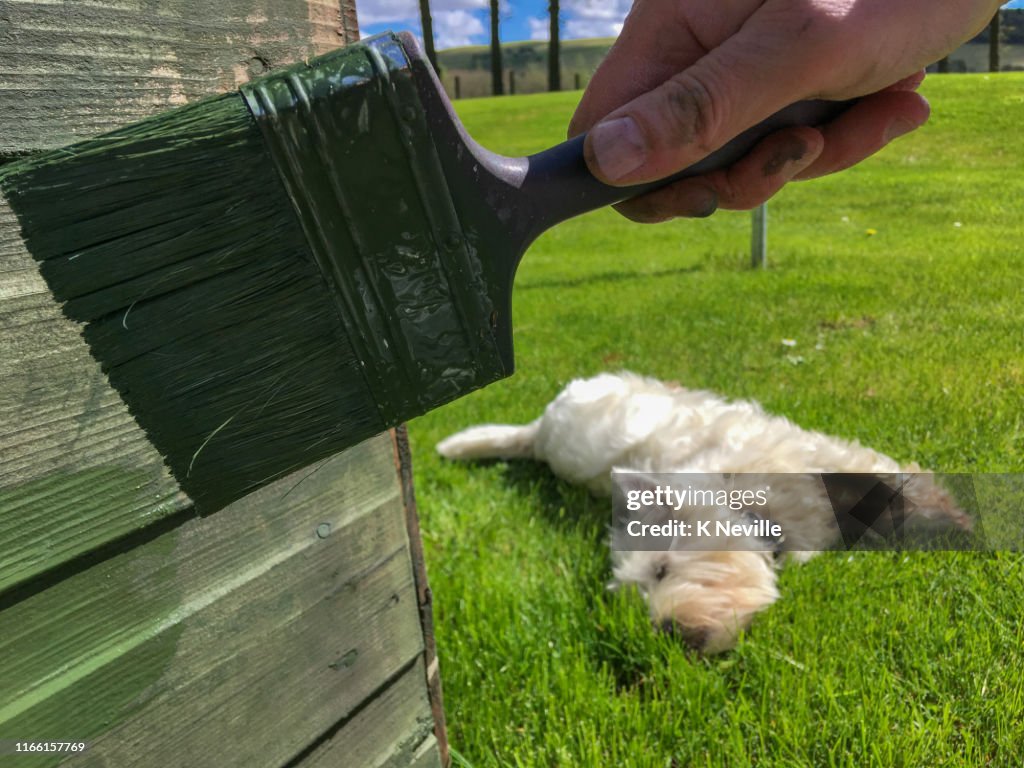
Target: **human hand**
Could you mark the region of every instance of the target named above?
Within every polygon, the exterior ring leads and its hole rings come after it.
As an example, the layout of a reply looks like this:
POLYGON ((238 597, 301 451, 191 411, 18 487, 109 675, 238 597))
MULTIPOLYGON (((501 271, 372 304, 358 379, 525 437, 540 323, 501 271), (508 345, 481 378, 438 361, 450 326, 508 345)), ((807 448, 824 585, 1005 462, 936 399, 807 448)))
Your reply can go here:
POLYGON ((924 77, 923 69, 975 35, 1001 6, 1000 0, 963 0, 937 3, 932 0, 636 0, 616 43, 594 75, 570 123, 570 137, 589 130, 584 153, 594 176, 611 185, 632 185, 667 177, 694 163, 786 105, 805 99, 862 99, 827 126, 788 128, 768 136, 732 167, 680 182, 615 206, 622 213, 635 221, 660 221, 677 216, 705 216, 717 208, 752 209, 774 195, 788 180, 813 178, 852 166, 927 121, 929 103, 915 91, 924 77))

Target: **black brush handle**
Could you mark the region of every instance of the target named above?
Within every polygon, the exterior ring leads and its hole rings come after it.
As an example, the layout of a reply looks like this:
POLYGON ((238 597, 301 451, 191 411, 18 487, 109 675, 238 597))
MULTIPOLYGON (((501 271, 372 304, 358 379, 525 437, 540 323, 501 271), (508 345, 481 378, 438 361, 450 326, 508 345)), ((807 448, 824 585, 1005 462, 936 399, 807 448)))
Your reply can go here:
POLYGON ((565 220, 654 190, 676 181, 730 166, 750 151, 759 141, 778 130, 799 125, 818 125, 830 122, 857 101, 807 100, 790 105, 743 132, 704 159, 668 178, 634 186, 612 186, 602 183, 590 173, 583 156, 584 134, 529 157, 508 157, 493 152, 483 147, 468 134, 458 118, 439 80, 411 35, 402 32, 397 37, 409 58, 430 128, 453 195, 471 207, 473 199, 483 200, 501 224, 521 255, 532 241, 544 231, 565 220))
POLYGON ((852 101, 835 101, 813 100, 792 104, 742 133, 716 151, 697 163, 668 178, 633 186, 608 186, 597 179, 589 172, 583 153, 585 134, 526 158, 526 171, 518 190, 536 203, 533 223, 538 233, 566 219, 641 195, 680 180, 728 167, 748 153, 758 142, 777 130, 798 125, 819 125, 832 120, 851 106, 852 101))

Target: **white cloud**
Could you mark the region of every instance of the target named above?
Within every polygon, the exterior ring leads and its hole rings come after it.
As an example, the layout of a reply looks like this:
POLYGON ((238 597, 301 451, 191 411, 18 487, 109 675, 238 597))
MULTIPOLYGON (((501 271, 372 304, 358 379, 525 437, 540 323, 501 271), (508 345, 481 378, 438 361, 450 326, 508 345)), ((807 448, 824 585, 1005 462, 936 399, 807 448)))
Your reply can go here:
POLYGON ((563 3, 564 39, 574 39, 594 37, 615 37, 621 32, 624 18, 628 14, 633 0, 567 0, 563 3))
MULTIPOLYGON (((488 37, 489 0, 430 0, 435 37, 435 44, 438 49, 487 43, 488 37)), ((566 40, 595 37, 616 37, 621 30, 623 21, 632 4, 632 0, 562 0, 562 38, 566 40)), ((359 0, 357 7, 359 23, 364 30, 374 27, 388 26, 395 30, 408 29, 421 35, 421 31, 418 0, 359 0)), ((527 18, 527 31, 531 40, 547 41, 549 35, 549 22, 546 14, 527 18)), ((500 7, 503 24, 516 15, 515 0, 501 0, 500 7)), ((542 3, 541 14, 546 8, 546 3, 542 3)))
POLYGON ((374 0, 370 2, 365 2, 357 5, 357 12, 358 20, 361 26, 367 26, 375 24, 401 22, 419 18, 417 0, 374 0))
POLYGON ((596 20, 592 19, 571 19, 565 23, 565 30, 564 39, 572 39, 617 37, 623 27, 622 22, 596 20))
MULTIPOLYGON (((418 0, 365 0, 357 5, 358 21, 362 25, 403 22, 408 25, 415 24, 418 28, 420 18, 418 0)), ((489 8, 488 0, 431 0, 430 5, 432 19, 443 13, 454 11, 483 10, 489 8)))
POLYGON ((480 42, 479 37, 485 34, 485 26, 480 18, 462 9, 446 11, 432 9, 432 16, 436 48, 442 49, 476 44, 480 42))
POLYGON ((530 40, 537 41, 548 41, 550 36, 550 20, 546 17, 529 17, 528 19, 530 40))
POLYGON ((621 22, 629 11, 632 5, 632 0, 567 0, 563 5, 563 11, 568 13, 577 18, 616 20, 621 22))

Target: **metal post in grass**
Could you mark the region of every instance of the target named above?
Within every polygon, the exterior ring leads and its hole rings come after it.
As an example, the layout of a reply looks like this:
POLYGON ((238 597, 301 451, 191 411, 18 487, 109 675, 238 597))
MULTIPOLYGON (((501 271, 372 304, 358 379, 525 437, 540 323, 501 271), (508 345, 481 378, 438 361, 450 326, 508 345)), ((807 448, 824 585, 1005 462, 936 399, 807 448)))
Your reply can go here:
POLYGON ((1001 13, 998 9, 990 22, 989 29, 989 72, 1000 72, 1000 29, 1001 13))
POLYGON ((504 94, 502 55, 499 30, 499 0, 490 0, 490 58, 492 81, 492 95, 499 96, 504 94))
POLYGON ((766 204, 762 204, 752 211, 751 261, 751 265, 754 269, 767 267, 767 222, 768 216, 766 204))
POLYGON ((509 91, 510 95, 515 95, 516 91, 515 72, 514 70, 509 70, 509 91))
POLYGON ((460 78, 457 74, 454 77, 454 99, 461 99, 461 87, 460 78))
POLYGON ((552 92, 561 91, 560 37, 560 0, 549 0, 549 35, 548 58, 548 90, 552 92))
POLYGON ((574 75, 574 90, 581 90, 581 83, 580 72, 576 72, 574 75))

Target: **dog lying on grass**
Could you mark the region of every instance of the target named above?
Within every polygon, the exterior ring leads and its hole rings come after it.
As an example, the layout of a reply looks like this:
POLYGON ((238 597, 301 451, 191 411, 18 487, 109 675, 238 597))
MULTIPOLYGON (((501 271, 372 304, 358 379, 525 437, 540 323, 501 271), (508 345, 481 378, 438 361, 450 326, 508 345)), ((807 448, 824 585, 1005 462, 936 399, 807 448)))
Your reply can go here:
MULTIPOLYGON (((888 456, 853 442, 800 428, 784 418, 767 414, 756 402, 728 401, 710 392, 690 390, 626 372, 572 381, 547 407, 542 416, 528 425, 481 425, 464 430, 438 443, 439 454, 450 459, 530 459, 546 462, 558 477, 606 496, 612 493, 612 470, 629 470, 630 491, 652 490, 663 473, 760 473, 773 476, 769 519, 786 530, 783 541, 752 540, 715 551, 696 549, 680 538, 666 551, 630 551, 629 535, 619 526, 613 526, 612 541, 615 584, 636 584, 646 598, 654 625, 677 633, 706 654, 730 649, 757 613, 777 600, 775 554, 779 549, 800 562, 840 542, 840 529, 832 504, 817 473, 854 473, 886 477, 913 472, 902 487, 907 529, 970 529, 971 521, 950 495, 915 464, 902 466, 888 456)), ((673 506, 660 511, 661 519, 692 520, 709 515, 707 507, 673 506)), ((751 520, 726 506, 711 511, 720 519, 751 520)), ((756 485, 756 474, 746 474, 745 482, 756 485)))

